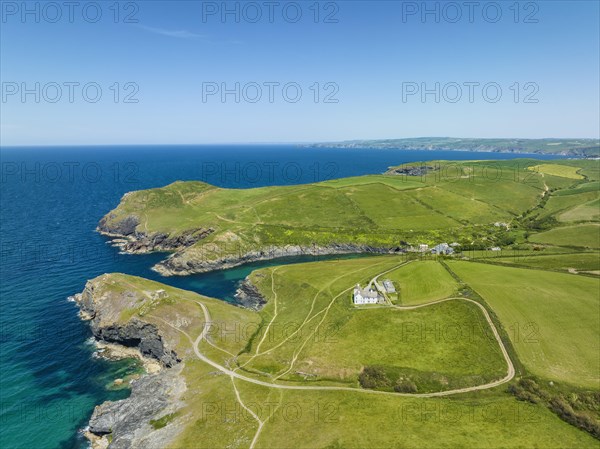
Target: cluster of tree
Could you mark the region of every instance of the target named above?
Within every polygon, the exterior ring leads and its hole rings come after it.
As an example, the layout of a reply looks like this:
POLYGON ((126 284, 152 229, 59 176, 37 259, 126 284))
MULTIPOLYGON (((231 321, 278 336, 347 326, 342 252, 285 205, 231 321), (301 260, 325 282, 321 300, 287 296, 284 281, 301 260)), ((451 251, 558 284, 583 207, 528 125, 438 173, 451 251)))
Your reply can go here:
POLYGON ((374 389, 392 389, 397 392, 406 393, 416 393, 418 389, 415 383, 409 379, 401 377, 394 381, 389 378, 389 376, 384 367, 378 366, 366 366, 360 374, 359 379, 360 384, 363 388, 374 389))
POLYGON ((537 216, 532 216, 524 217, 521 221, 521 225, 525 230, 540 231, 550 229, 556 226, 558 222, 555 217, 551 216, 540 217, 536 215, 537 216))
POLYGON ((558 391, 550 392, 541 387, 532 379, 520 379, 516 384, 512 384, 508 389, 518 400, 527 401, 533 403, 540 403, 545 405, 563 420, 577 427, 590 433, 595 437, 600 439, 600 421, 597 417, 600 410, 600 392, 588 392, 566 393, 558 391))
POLYGON ((515 240, 515 236, 506 232, 502 232, 497 234, 496 234, 494 239, 497 246, 503 247, 507 247, 514 244, 516 239, 515 240))
POLYGON ((596 419, 595 419, 587 413, 574 410, 573 406, 562 396, 552 398, 549 405, 550 409, 565 421, 573 425, 590 433, 595 437, 600 439, 600 422, 596 419))

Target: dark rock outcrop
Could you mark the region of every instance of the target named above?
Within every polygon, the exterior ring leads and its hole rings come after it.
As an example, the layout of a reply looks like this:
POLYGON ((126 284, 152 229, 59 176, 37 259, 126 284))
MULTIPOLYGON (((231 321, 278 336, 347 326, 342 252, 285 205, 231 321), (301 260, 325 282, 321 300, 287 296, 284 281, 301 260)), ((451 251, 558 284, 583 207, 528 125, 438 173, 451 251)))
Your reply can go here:
POLYGON ((234 296, 241 305, 246 308, 258 311, 267 303, 267 301, 255 285, 254 286, 248 277, 243 281, 242 281, 234 296))
POLYGON ((182 427, 176 420, 176 412, 182 408, 182 396, 186 389, 185 380, 181 373, 184 365, 176 352, 170 349, 158 326, 135 316, 127 319, 123 319, 123 313, 137 307, 152 304, 156 299, 146 291, 117 288, 119 279, 112 275, 103 275, 87 283, 83 292, 73 297, 80 307, 80 314, 83 319, 88 320, 94 337, 99 341, 137 349, 142 356, 157 360, 163 368, 155 371, 131 382, 132 391, 129 398, 114 402, 106 402, 96 407, 85 435, 90 441, 93 449, 109 448, 122 449, 130 448, 161 449, 169 445, 182 427), (168 426, 154 426, 152 422, 170 415, 168 426))
POLYGON ((123 310, 139 304, 144 299, 132 292, 114 292, 99 294, 96 281, 91 281, 86 284, 84 291, 74 297, 80 308, 82 318, 90 321, 90 327, 95 338, 101 341, 139 349, 142 355, 158 360, 164 367, 171 367, 178 363, 180 359, 175 352, 169 348, 154 324, 148 323, 134 317, 126 322, 121 322, 118 318, 123 310))
POLYGON ((190 246, 214 232, 211 228, 198 228, 186 231, 178 235, 171 237, 167 234, 159 233, 148 235, 144 233, 136 233, 129 237, 129 241, 118 244, 123 251, 130 253, 145 253, 157 251, 169 251, 180 250, 190 246))
POLYGON ((111 213, 103 217, 100 221, 97 229, 101 232, 110 235, 126 237, 134 234, 139 223, 139 218, 134 215, 130 215, 119 221, 115 222, 115 215, 111 213))
POLYGON ((318 256, 342 254, 393 254, 405 251, 397 246, 393 248, 354 244, 331 244, 326 246, 302 246, 290 245, 279 247, 272 247, 263 250, 259 249, 239 255, 233 255, 211 260, 202 257, 196 258, 188 255, 185 251, 176 253, 154 266, 154 270, 165 276, 176 275, 187 275, 231 268, 252 262, 270 260, 278 258, 305 255, 311 255, 318 256))
POLYGON ((143 356, 150 357, 156 359, 165 367, 171 367, 180 362, 180 359, 174 351, 167 348, 156 327, 152 324, 146 323, 136 319, 133 319, 125 325, 113 325, 105 327, 96 327, 93 319, 91 325, 94 336, 99 340, 111 343, 116 343, 128 347, 134 347, 138 349, 143 356))
POLYGON ((419 165, 415 166, 404 166, 396 168, 391 168, 386 174, 396 175, 415 176, 419 177, 426 176, 429 172, 439 170, 439 167, 428 166, 424 165, 419 165))
POLYGON ((214 232, 213 228, 196 228, 184 231, 180 234, 172 236, 168 234, 158 232, 149 234, 135 230, 139 223, 138 217, 134 215, 129 215, 118 221, 115 220, 115 215, 111 213, 102 218, 97 227, 98 232, 104 235, 114 239, 115 245, 120 247, 122 251, 129 253, 142 254, 157 251, 176 251, 190 246, 214 232))
POLYGON ((96 437, 105 437, 110 435, 110 449, 149 448, 162 448, 179 430, 177 426, 170 426, 169 428, 155 429, 149 422, 174 412, 180 407, 180 398, 186 387, 183 378, 180 374, 180 369, 167 369, 154 375, 144 376, 132 382, 132 390, 129 398, 114 402, 108 401, 96 407, 89 422, 89 432, 96 437))

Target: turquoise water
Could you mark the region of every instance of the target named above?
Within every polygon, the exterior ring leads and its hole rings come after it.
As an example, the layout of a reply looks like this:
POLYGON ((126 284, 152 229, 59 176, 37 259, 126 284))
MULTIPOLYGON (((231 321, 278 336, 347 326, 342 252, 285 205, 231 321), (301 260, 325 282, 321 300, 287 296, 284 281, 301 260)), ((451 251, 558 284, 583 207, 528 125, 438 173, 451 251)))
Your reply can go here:
MULTIPOLYGON (((179 180, 202 180, 225 187, 240 188, 313 182, 333 178, 383 172, 389 165, 426 160, 510 159, 516 156, 507 154, 435 151, 313 149, 284 146, 143 146, 137 147, 93 147, 1 148, 0 276, 0 448, 79 448, 87 445, 77 431, 85 426, 96 404, 125 397, 129 391, 108 389, 115 378, 122 377, 136 368, 125 362, 109 363, 94 357, 88 327, 78 319, 76 306, 66 298, 83 289, 86 280, 106 272, 121 272, 150 278, 231 301, 238 282, 254 268, 276 263, 258 263, 225 271, 187 277, 163 278, 149 268, 164 256, 157 254, 138 256, 122 255, 94 230, 99 218, 117 205, 122 195, 128 191, 161 186, 179 180)), ((312 260, 308 257, 288 261, 312 260)))

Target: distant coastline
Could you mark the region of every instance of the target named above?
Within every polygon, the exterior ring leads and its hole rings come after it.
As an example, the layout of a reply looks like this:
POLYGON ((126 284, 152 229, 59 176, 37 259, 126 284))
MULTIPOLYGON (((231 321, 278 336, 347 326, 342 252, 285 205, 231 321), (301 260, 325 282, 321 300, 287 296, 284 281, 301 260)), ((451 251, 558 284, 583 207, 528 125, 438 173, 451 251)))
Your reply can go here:
POLYGON ((324 142, 301 145, 302 147, 319 148, 376 149, 389 149, 431 151, 468 151, 473 152, 551 155, 584 158, 595 158, 600 157, 600 140, 592 139, 490 139, 431 137, 395 139, 363 140, 354 140, 334 142, 324 142))

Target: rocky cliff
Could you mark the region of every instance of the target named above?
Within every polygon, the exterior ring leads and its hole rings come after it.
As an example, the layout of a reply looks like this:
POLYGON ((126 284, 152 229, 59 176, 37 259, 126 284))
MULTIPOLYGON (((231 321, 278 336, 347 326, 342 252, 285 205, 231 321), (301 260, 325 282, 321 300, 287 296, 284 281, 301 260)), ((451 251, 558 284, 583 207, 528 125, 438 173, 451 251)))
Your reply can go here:
POLYGON ((75 300, 79 304, 82 318, 90 321, 90 327, 95 338, 101 341, 120 344, 124 346, 137 348, 143 356, 157 359, 164 367, 171 367, 180 361, 175 352, 168 347, 154 324, 145 322, 136 317, 123 322, 120 318, 124 311, 131 308, 139 307, 140 303, 148 300, 134 291, 115 292, 108 290, 98 293, 102 286, 98 285, 103 279, 89 281, 81 294, 75 296, 75 300))
POLYGON ((155 423, 162 421, 166 422, 169 418, 173 417, 182 406, 181 397, 186 388, 181 372, 182 366, 163 370, 156 374, 145 376, 131 383, 131 394, 129 398, 114 402, 108 401, 96 407, 90 420, 86 436, 92 443, 93 448, 127 449, 131 448, 150 449, 163 449, 178 434, 181 429, 179 422, 169 426, 161 427, 155 423))
POLYGON ((139 218, 134 215, 129 215, 118 221, 115 215, 111 213, 102 218, 97 227, 98 232, 113 239, 113 242, 125 252, 135 254, 142 254, 157 251, 176 251, 186 248, 190 246, 214 232, 213 228, 196 228, 185 231, 178 235, 170 236, 169 234, 157 232, 153 233, 148 233, 136 230, 139 224, 139 218))
POLYGON ((256 286, 252 283, 248 277, 240 284, 240 285, 235 294, 235 298, 236 298, 240 305, 246 308, 257 311, 261 309, 267 302, 266 298, 262 295, 256 286))
POLYGON ((194 257, 193 253, 182 251, 177 252, 153 267, 154 270, 165 276, 178 275, 186 275, 230 268, 252 262, 268 260, 284 257, 307 255, 320 256, 342 254, 396 254, 404 250, 399 247, 393 248, 354 244, 332 244, 324 246, 305 246, 290 245, 278 247, 272 247, 251 251, 241 255, 231 255, 211 260, 203 257, 194 257))
POLYGON ((151 301, 149 297, 137 291, 120 290, 112 287, 111 275, 104 275, 87 283, 84 291, 73 298, 79 306, 82 319, 89 320, 93 335, 99 341, 137 349, 140 358, 157 360, 162 367, 159 372, 145 375, 131 383, 132 392, 129 398, 114 402, 107 402, 96 407, 90 420, 86 435, 95 449, 108 447, 120 449, 131 448, 161 448, 177 434, 179 428, 177 424, 158 428, 151 423, 174 413, 182 406, 181 397, 186 388, 184 379, 181 375, 183 364, 175 351, 169 347, 157 325, 144 321, 141 317, 122 318, 127 311, 151 301))

